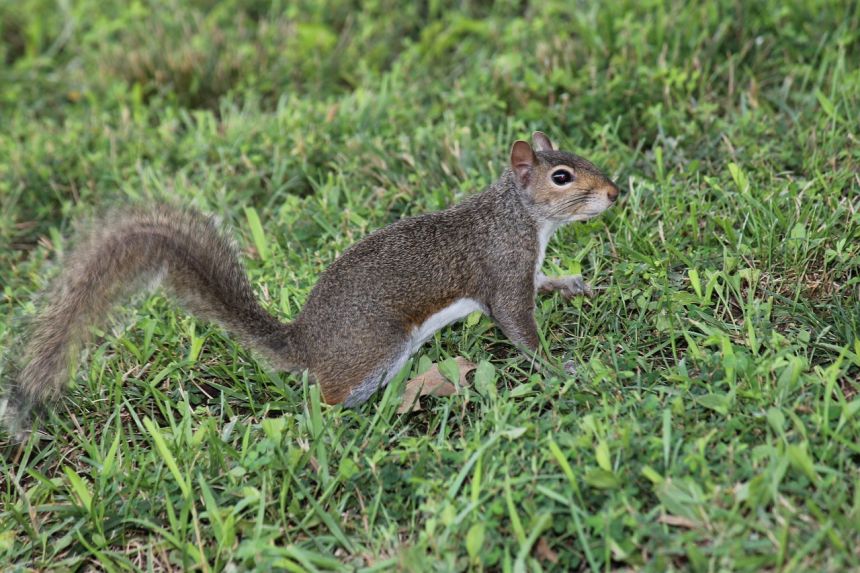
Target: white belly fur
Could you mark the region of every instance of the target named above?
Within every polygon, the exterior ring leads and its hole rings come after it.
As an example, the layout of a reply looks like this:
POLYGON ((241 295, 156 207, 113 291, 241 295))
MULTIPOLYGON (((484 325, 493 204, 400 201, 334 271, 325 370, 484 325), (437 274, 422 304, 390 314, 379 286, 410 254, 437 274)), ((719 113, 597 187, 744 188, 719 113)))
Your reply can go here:
POLYGON ((463 318, 477 310, 484 311, 483 305, 473 299, 467 298, 463 298, 457 300, 448 306, 433 314, 419 326, 414 329, 411 335, 410 344, 411 348, 409 354, 413 353, 428 339, 437 331, 445 326, 463 318))

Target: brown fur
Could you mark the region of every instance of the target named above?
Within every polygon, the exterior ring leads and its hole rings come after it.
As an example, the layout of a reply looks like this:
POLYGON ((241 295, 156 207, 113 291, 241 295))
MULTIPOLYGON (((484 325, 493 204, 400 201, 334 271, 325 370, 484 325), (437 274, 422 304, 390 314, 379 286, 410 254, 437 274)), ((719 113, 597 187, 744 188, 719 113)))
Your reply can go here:
POLYGON ((566 222, 588 218, 608 207, 618 194, 617 188, 590 163, 572 154, 554 151, 547 137, 539 132, 534 135, 537 153, 525 142, 516 142, 511 153, 511 167, 488 189, 447 210, 406 219, 374 232, 345 251, 321 276, 294 323, 286 324, 267 313, 257 302, 234 247, 209 218, 191 210, 177 210, 162 206, 110 216, 93 228, 63 263, 63 268, 33 324, 0 415, 13 432, 27 427, 29 412, 57 398, 68 381, 68 366, 91 326, 99 322, 119 298, 139 289, 147 280, 162 274, 165 287, 193 314, 219 324, 282 369, 295 371, 307 369, 328 403, 358 404, 391 379, 414 344, 415 329, 436 313, 462 298, 478 302, 516 345, 533 353, 539 347, 533 300, 537 290, 578 294, 576 278, 546 279, 537 269, 551 231, 566 222), (559 165, 577 175, 573 184, 560 188, 549 178, 559 165))

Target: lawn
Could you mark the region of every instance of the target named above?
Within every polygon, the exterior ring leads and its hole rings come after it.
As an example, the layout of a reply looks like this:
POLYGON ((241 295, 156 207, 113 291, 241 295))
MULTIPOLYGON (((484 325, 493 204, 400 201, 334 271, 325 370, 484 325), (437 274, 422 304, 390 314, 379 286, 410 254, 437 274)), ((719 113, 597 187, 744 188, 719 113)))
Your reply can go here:
POLYGON ((67 397, 38 426, 50 439, 14 444, 0 436, 0 569, 6 570, 575 571, 860 571, 860 3, 847 1, 594 2, 370 1, 360 7, 349 1, 8 0, 0 4, 0 348, 9 349, 51 278, 76 226, 112 206, 159 200, 188 204, 218 215, 235 234, 263 305, 286 320, 297 313, 322 269, 360 237, 402 217, 442 209, 480 190, 502 173, 512 141, 542 129, 561 147, 598 163, 624 190, 620 203, 593 221, 565 227, 550 244, 544 270, 549 275, 581 272, 600 292, 593 300, 539 297, 537 311, 544 349, 579 366, 572 378, 535 372, 486 317, 473 316, 440 332, 418 352, 398 381, 357 409, 326 406, 303 378, 275 372, 215 327, 189 316, 159 293, 122 304, 83 355, 67 397), (424 412, 397 414, 405 378, 461 355, 480 365, 469 387, 452 397, 426 399, 424 412))

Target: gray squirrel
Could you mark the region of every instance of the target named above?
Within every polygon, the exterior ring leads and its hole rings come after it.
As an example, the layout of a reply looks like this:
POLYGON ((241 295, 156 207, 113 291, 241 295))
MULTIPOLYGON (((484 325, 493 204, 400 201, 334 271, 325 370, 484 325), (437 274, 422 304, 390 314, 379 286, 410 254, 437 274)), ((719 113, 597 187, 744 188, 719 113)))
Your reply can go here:
POLYGON ((353 406, 363 403, 396 375, 411 355, 436 331, 478 309, 491 317, 512 343, 533 356, 540 350, 534 311, 535 292, 560 292, 565 298, 592 293, 580 276, 549 278, 540 271, 549 239, 562 224, 591 219, 610 207, 620 195, 617 186, 590 162, 573 154, 555 150, 546 134, 534 132, 532 145, 518 140, 511 147, 509 168, 487 189, 446 210, 403 219, 373 232, 349 248, 322 273, 295 321, 286 324, 266 311, 258 302, 231 240, 208 217, 190 209, 178 209, 160 205, 113 215, 93 226, 63 262, 61 271, 31 324, 20 355, 13 358, 0 407, 0 419, 13 436, 26 435, 34 413, 58 398, 67 385, 71 360, 91 328, 103 319, 117 300, 158 281, 189 313, 219 324, 282 371, 307 372, 327 403, 353 406))

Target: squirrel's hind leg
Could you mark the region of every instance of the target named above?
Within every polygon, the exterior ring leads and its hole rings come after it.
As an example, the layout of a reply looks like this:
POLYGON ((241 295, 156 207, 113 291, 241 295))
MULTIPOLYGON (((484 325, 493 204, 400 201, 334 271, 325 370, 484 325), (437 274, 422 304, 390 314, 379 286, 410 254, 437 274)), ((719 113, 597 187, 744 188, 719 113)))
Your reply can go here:
POLYGON ((356 385, 351 388, 343 401, 344 407, 355 407, 365 402, 378 390, 385 387, 399 372, 407 361, 412 353, 411 345, 405 345, 388 360, 384 361, 380 367, 378 367, 368 374, 356 385))

